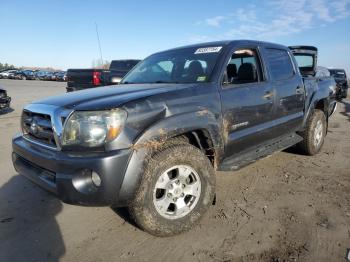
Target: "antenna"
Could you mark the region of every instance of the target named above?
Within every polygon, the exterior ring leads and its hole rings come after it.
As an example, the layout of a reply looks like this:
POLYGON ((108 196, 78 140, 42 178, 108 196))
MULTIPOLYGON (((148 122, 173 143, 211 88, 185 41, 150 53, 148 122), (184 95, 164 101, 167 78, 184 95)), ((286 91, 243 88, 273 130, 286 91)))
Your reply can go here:
POLYGON ((100 41, 98 29, 97 23, 95 21, 95 26, 97 37, 99 49, 101 62, 103 66, 104 61, 103 60, 102 51, 100 41))

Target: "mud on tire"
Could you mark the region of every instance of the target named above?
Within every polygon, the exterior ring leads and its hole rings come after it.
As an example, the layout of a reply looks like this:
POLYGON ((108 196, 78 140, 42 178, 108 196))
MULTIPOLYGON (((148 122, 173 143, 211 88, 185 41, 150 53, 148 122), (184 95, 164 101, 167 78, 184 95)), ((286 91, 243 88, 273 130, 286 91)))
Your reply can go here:
MULTIPOLYGON (((197 224, 212 203, 215 193, 215 173, 212 165, 208 158, 197 148, 182 141, 173 141, 162 149, 153 154, 151 158, 145 163, 145 170, 134 200, 129 208, 130 215, 140 228, 156 236, 172 236, 188 230, 197 224), (159 199, 167 198, 172 193, 176 194, 168 188, 181 190, 181 186, 177 188, 176 181, 180 185, 185 186, 184 182, 177 181, 176 171, 173 177, 167 171, 182 166, 188 167, 195 172, 191 172, 192 179, 200 181, 200 192, 198 196, 193 198, 192 202, 188 201, 189 211, 185 210, 182 216, 177 217, 176 215, 172 217, 172 212, 175 214, 176 209, 163 211, 159 210, 159 206, 155 207, 160 194, 159 199), (160 181, 164 181, 164 175, 169 176, 169 182, 165 183, 167 189, 163 193, 163 197, 158 191, 164 189, 156 189, 160 181)), ((180 193, 176 196, 181 198, 180 193)))
POLYGON ((305 139, 299 143, 298 146, 304 154, 309 155, 314 155, 318 153, 321 149, 323 145, 325 136, 326 134, 326 125, 327 127, 326 118, 324 112, 320 110, 316 109, 312 115, 310 117, 307 122, 305 131, 303 131, 300 135, 305 139), (321 131, 321 134, 318 132, 321 131))

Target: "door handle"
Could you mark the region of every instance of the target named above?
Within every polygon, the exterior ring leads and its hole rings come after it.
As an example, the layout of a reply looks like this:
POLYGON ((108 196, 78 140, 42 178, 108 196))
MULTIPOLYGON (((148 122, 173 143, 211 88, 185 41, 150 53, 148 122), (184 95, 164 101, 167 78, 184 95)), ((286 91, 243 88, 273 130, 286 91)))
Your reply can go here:
POLYGON ((263 97, 265 99, 269 100, 273 97, 273 93, 269 91, 265 92, 265 93, 263 97))
POLYGON ((304 92, 304 91, 303 87, 299 86, 296 88, 296 94, 303 94, 304 92))

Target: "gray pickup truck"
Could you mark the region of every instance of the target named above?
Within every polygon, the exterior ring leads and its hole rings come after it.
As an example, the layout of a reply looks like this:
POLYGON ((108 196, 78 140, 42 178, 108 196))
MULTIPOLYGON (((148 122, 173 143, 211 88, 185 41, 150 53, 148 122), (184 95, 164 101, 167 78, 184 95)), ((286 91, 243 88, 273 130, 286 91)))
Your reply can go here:
POLYGON ((330 78, 320 79, 315 77, 317 48, 304 46, 288 47, 271 43, 244 40, 212 42, 183 47, 153 54, 141 62, 123 78, 120 85, 75 92, 38 101, 25 106, 22 115, 22 132, 14 137, 12 159, 16 170, 44 188, 55 194, 66 203, 85 205, 127 206, 138 226, 150 233, 159 236, 169 236, 188 230, 198 223, 215 198, 215 170, 236 170, 274 152, 296 145, 307 155, 317 154, 321 149, 327 132, 328 120, 335 108, 336 103, 330 96, 334 79, 330 78), (296 58, 301 61, 310 60, 307 66, 298 68, 296 58))

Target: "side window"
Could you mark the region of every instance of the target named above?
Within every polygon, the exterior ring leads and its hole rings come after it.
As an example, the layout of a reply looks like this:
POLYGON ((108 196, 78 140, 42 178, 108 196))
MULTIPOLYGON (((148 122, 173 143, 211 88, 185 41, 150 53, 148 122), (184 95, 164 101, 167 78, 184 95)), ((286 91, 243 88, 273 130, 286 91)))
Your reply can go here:
POLYGON ((235 51, 232 55, 230 60, 227 66, 225 75, 224 84, 228 85, 233 84, 237 85, 242 84, 258 82, 262 80, 262 73, 260 61, 257 50, 248 48, 246 49, 239 49, 235 51))
POLYGON ((289 78, 293 76, 294 74, 294 70, 292 62, 287 50, 267 48, 267 60, 269 65, 271 77, 274 80, 281 80, 289 78))

